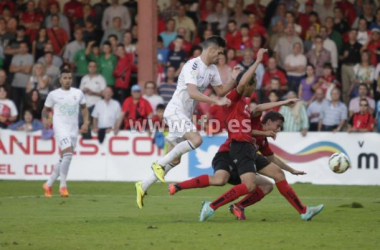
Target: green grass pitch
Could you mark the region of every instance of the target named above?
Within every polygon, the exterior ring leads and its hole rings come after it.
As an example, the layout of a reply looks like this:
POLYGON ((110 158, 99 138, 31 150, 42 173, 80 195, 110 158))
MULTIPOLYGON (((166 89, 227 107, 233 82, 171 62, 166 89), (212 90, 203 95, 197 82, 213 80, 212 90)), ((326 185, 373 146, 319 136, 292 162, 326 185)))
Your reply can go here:
POLYGON ((167 194, 165 185, 158 183, 151 188, 145 200, 145 209, 139 210, 135 203, 134 183, 106 182, 69 182, 70 198, 62 198, 58 196, 58 186, 54 186, 54 196, 49 199, 43 197, 42 182, 0 181, 0 249, 119 249, 190 249, 194 250, 223 249, 356 249, 364 250, 371 249, 380 249, 380 186, 321 186, 306 184, 292 185, 304 203, 312 205, 324 203, 325 209, 310 222, 304 222, 287 201, 280 195, 276 189, 259 203, 246 210, 247 221, 237 221, 228 211, 228 206, 221 207, 212 219, 205 222, 198 222, 201 200, 212 200, 229 187, 200 189, 183 191, 172 197, 167 194), (353 202, 361 204, 363 208, 351 208, 353 202))

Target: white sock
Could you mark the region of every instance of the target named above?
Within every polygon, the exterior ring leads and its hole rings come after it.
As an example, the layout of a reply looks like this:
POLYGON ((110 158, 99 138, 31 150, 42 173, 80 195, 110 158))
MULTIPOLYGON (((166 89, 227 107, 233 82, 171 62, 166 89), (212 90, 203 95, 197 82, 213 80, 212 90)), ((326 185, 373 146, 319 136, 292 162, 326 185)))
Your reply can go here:
POLYGON ((59 177, 60 173, 60 165, 62 161, 62 159, 59 159, 59 163, 58 161, 54 167, 53 171, 46 183, 47 186, 52 187, 54 182, 55 182, 55 180, 59 177))
POLYGON ((167 154, 164 157, 157 161, 157 165, 158 164, 161 166, 165 166, 177 158, 190 151, 195 149, 194 145, 188 140, 187 140, 178 144, 167 154))
MULTIPOLYGON (((154 173, 151 173, 153 174, 146 179, 147 180, 142 181, 142 189, 146 192, 149 188, 152 185, 157 182, 158 179, 154 173)), ((165 166, 165 174, 171 170, 171 169, 176 166, 170 163, 165 166)))
POLYGON ((69 169, 73 154, 71 153, 67 153, 63 155, 61 164, 60 165, 60 174, 61 178, 60 183, 60 188, 65 187, 67 187, 67 185, 66 181, 69 170, 69 169))

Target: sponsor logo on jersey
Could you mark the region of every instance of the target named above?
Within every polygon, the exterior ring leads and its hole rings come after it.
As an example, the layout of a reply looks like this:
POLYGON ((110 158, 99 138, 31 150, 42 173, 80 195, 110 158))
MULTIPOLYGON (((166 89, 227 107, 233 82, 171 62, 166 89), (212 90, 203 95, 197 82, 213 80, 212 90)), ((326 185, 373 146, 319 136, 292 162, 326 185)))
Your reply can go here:
POLYGON ((77 105, 70 105, 66 103, 67 104, 63 104, 59 109, 59 112, 64 115, 73 116, 77 114, 77 105))

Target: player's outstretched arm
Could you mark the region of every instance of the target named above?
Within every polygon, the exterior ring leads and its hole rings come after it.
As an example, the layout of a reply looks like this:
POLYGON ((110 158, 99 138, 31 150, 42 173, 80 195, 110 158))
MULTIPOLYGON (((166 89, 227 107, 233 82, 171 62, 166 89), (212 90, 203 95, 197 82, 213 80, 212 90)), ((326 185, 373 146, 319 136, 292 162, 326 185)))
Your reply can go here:
POLYGON ((295 98, 294 99, 290 99, 283 101, 275 102, 271 102, 257 105, 252 112, 252 114, 254 114, 258 112, 260 112, 274 108, 280 106, 292 104, 297 102, 300 101, 299 99, 295 98))
POLYGON ((90 122, 89 117, 89 112, 87 108, 86 104, 82 104, 81 106, 84 122, 81 128, 80 132, 83 133, 87 133, 90 122))
POLYGON ((307 174, 303 171, 299 171, 292 168, 288 165, 286 164, 278 158, 276 156, 272 155, 270 156, 266 156, 266 157, 269 161, 274 163, 282 169, 291 173, 295 175, 304 175, 307 174))
POLYGON ((51 123, 51 121, 49 119, 49 113, 50 113, 52 109, 50 107, 44 106, 44 107, 42 111, 42 120, 43 124, 46 129, 50 127, 51 123))
POLYGON ((233 89, 236 85, 236 79, 238 75, 242 70, 239 66, 235 66, 230 75, 230 80, 226 83, 221 84, 223 85, 213 86, 213 88, 217 96, 222 97, 223 97, 233 89))
POLYGON ((198 91, 197 86, 194 84, 187 84, 187 88, 190 98, 191 98, 199 102, 204 102, 210 104, 214 104, 220 106, 225 106, 225 105, 229 106, 231 103, 231 101, 229 99, 225 98, 223 98, 219 100, 211 98, 205 95, 198 91))
MULTIPOLYGON (((263 55, 269 50, 261 48, 258 52, 256 60, 252 66, 245 72, 239 83, 237 87, 237 92, 239 93, 243 93, 244 91, 245 86, 253 85, 252 84, 252 78, 256 77, 255 76, 255 72, 257 68, 263 59, 263 55)), ((255 83, 257 82, 255 81, 254 81, 255 83)))

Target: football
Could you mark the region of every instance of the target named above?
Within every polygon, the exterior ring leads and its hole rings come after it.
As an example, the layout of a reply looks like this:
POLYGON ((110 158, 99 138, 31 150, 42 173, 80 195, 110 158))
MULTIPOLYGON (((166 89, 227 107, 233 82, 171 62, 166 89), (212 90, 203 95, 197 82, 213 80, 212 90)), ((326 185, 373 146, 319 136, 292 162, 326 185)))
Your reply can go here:
POLYGON ((346 172, 349 167, 350 167, 350 163, 349 158, 343 153, 340 152, 332 154, 329 160, 329 166, 332 171, 339 174, 346 172))

